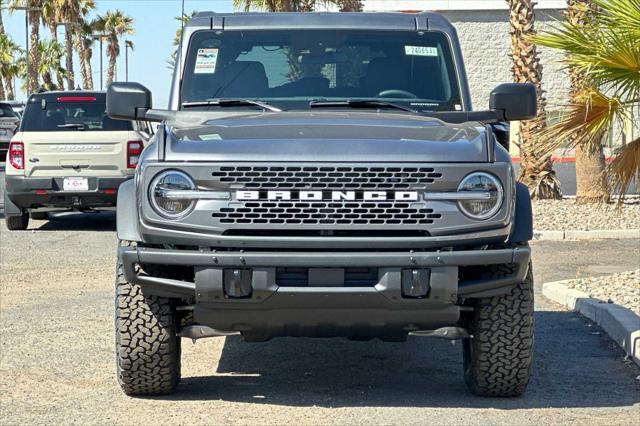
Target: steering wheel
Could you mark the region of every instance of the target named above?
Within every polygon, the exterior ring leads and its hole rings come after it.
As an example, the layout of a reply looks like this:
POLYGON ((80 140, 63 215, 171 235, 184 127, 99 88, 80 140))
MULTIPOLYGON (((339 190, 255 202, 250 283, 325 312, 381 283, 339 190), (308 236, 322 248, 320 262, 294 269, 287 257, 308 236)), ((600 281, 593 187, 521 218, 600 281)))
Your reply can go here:
POLYGON ((404 98, 417 99, 416 95, 410 92, 404 90, 394 89, 388 89, 390 90, 385 90, 381 92, 376 96, 379 97, 397 97, 404 98))

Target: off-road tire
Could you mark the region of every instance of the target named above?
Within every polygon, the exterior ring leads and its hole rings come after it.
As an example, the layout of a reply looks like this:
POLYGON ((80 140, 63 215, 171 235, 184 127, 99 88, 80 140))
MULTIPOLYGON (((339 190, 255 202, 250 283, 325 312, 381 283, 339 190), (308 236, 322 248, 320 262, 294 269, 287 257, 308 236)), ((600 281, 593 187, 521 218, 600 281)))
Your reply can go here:
POLYGON ((31 219, 36 220, 48 220, 49 218, 48 213, 46 212, 31 212, 30 215, 31 219))
POLYGON ((170 299, 144 294, 139 285, 127 282, 124 276, 121 261, 117 261, 115 310, 116 346, 117 371, 118 381, 123 391, 129 396, 152 395, 164 395, 172 393, 180 382, 180 339, 177 335, 177 325, 175 308, 170 299))
POLYGON ((26 230, 28 226, 29 222, 29 213, 24 213, 20 215, 6 215, 5 220, 7 229, 12 231, 19 230, 26 230))
POLYGON ((480 396, 503 397, 513 397, 523 395, 529 380, 533 351, 533 321, 534 301, 532 268, 529 264, 529 271, 524 281, 513 287, 509 294, 478 300, 468 326, 472 338, 464 340, 464 371, 466 384, 473 393, 480 396))

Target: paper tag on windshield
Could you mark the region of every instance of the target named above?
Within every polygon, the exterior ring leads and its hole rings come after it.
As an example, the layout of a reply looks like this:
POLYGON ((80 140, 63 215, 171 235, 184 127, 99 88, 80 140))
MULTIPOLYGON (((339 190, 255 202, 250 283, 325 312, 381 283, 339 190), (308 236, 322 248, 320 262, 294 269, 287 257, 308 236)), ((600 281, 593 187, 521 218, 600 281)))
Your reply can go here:
POLYGON ((215 73, 216 66, 218 53, 219 49, 215 48, 205 48, 203 49, 198 49, 197 56, 194 69, 194 74, 211 74, 215 73))
POLYGON ((433 47, 423 46, 405 46, 405 54, 413 56, 421 56, 436 57, 438 56, 438 52, 437 48, 433 47))

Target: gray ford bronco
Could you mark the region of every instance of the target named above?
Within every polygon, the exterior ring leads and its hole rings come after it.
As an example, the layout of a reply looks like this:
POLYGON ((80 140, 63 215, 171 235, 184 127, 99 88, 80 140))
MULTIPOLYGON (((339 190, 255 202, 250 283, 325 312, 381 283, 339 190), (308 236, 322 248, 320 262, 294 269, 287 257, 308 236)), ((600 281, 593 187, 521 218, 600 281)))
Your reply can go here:
POLYGON ((476 395, 513 396, 522 394, 528 382, 533 340, 533 285, 528 242, 532 237, 531 203, 526 188, 515 182, 504 122, 531 119, 536 113, 536 94, 533 85, 502 84, 491 93, 489 110, 473 111, 459 43, 454 28, 439 14, 310 13, 306 14, 199 14, 185 27, 167 110, 153 109, 149 90, 137 83, 113 83, 108 90, 107 109, 112 118, 161 122, 157 133, 141 155, 135 178, 120 186, 117 208, 118 257, 115 312, 118 381, 129 396, 173 393, 180 380, 181 339, 241 334, 246 341, 264 341, 278 336, 333 337, 403 341, 410 335, 463 340, 464 380, 476 395))

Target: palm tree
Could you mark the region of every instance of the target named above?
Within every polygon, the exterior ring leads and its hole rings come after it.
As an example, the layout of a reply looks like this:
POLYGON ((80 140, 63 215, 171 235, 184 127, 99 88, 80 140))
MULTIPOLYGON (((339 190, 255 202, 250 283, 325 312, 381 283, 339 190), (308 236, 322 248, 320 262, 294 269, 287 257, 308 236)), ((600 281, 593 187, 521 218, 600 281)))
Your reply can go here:
POLYGON ((544 199, 555 198, 561 198, 559 183, 552 168, 551 155, 535 156, 535 148, 540 138, 540 133, 546 126, 546 99, 541 84, 543 72, 543 68, 540 62, 537 48, 530 38, 536 34, 535 25, 534 0, 506 0, 510 7, 509 22, 511 41, 511 55, 512 65, 511 70, 514 81, 518 83, 531 83, 535 85, 537 90, 538 109, 536 119, 520 122, 517 136, 521 159, 521 166, 519 180, 528 186, 531 192, 532 197, 544 199))
MULTIPOLYGON (((49 28, 51 40, 58 42, 58 36, 57 29, 60 24, 58 13, 58 7, 55 0, 41 0, 41 18, 43 27, 49 28)), ((56 74, 57 87, 64 90, 64 76, 61 74, 56 74)), ((61 68, 61 66, 57 66, 56 68, 61 68)))
MULTIPOLYGON (((96 8, 94 0, 54 0, 56 8, 56 16, 58 21, 65 23, 65 50, 67 74, 67 82, 70 89, 75 88, 75 79, 73 67, 73 56, 74 36, 80 29, 84 18, 90 11, 96 8)), ((81 49, 77 50, 81 55, 81 49)))
POLYGON ((94 90, 91 60, 93 51, 92 52, 93 41, 94 43, 93 35, 96 29, 96 25, 95 21, 88 22, 83 19, 80 24, 75 33, 75 43, 79 56, 82 81, 83 81, 82 87, 86 90, 94 90))
POLYGON ((337 4, 340 12, 361 12, 363 9, 363 5, 362 0, 334 0, 330 2, 337 4))
POLYGON ((125 35, 134 33, 133 24, 133 18, 126 15, 119 9, 114 11, 109 11, 104 15, 97 17, 97 26, 99 30, 108 34, 107 39, 108 39, 107 54, 109 57, 109 62, 107 78, 107 86, 113 82, 116 70, 116 60, 120 53, 119 38, 125 35))
POLYGON ((30 43, 28 57, 30 66, 28 72, 26 89, 29 94, 37 90, 38 84, 38 73, 37 68, 39 57, 39 50, 38 48, 40 39, 39 30, 39 24, 41 20, 41 9, 43 0, 12 0, 9 7, 9 11, 12 12, 18 7, 25 7, 29 8, 27 12, 29 21, 31 24, 30 43))
POLYGON ((0 0, 0 35, 4 34, 5 32, 3 20, 2 16, 2 12, 5 8, 6 1, 4 0, 0 0))
POLYGON ((6 33, 0 33, 0 77, 1 75, 0 82, 2 90, 0 94, 0 99, 6 99, 13 100, 15 96, 13 85, 13 78, 19 75, 21 71, 21 57, 22 50, 6 33))
POLYGON ((54 40, 43 40, 38 45, 40 60, 37 67, 37 73, 41 76, 43 81, 42 88, 46 90, 56 90, 61 89, 53 83, 52 75, 55 74, 65 75, 65 70, 61 65, 61 59, 64 55, 63 47, 60 43, 54 40))
POLYGON ((311 11, 315 9, 316 0, 233 0, 233 4, 235 9, 247 11, 254 10, 262 10, 272 12, 290 12, 311 11))
POLYGON ((541 152, 551 152, 567 141, 576 148, 577 202, 605 202, 609 200, 609 182, 623 194, 635 177, 640 177, 640 137, 621 146, 613 163, 607 168, 605 164, 602 145, 603 137, 610 132, 615 123, 628 119, 631 111, 640 109, 640 5, 640 0, 569 0, 566 22, 535 37, 538 44, 561 50, 565 53, 564 63, 570 73, 572 85, 566 112, 562 118, 545 132, 546 138, 540 146, 541 152))
POLYGON ((174 69, 176 64, 177 50, 180 45, 182 37, 182 29, 188 22, 192 18, 197 14, 197 11, 193 11, 189 13, 185 13, 181 16, 175 17, 174 19, 179 22, 180 26, 176 31, 173 42, 174 50, 170 57, 167 61, 167 67, 172 70, 174 69))

